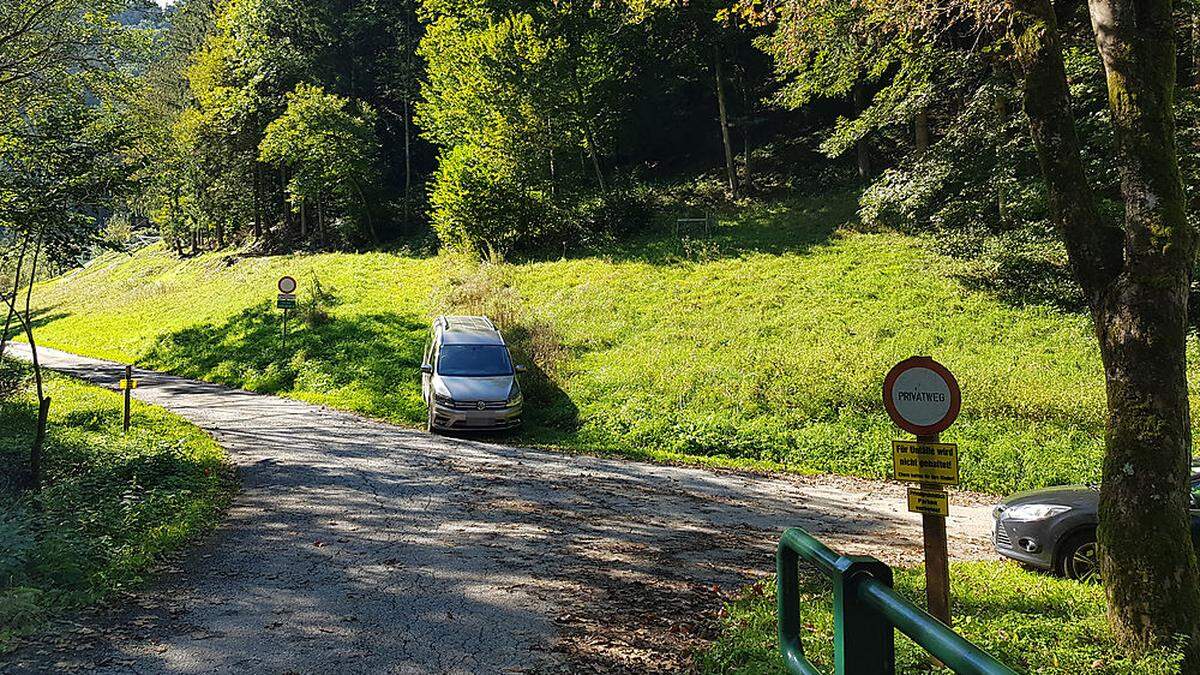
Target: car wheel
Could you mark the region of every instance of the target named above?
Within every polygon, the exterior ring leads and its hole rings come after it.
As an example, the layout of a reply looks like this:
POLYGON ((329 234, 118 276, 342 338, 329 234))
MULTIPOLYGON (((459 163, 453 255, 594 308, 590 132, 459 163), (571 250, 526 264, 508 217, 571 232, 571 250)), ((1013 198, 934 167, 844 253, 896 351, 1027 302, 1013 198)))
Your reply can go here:
POLYGON ((1065 577, 1085 582, 1093 583, 1100 581, 1099 564, 1097 553, 1097 540, 1095 532, 1086 532, 1071 536, 1062 545, 1059 557, 1058 571, 1065 577))
POLYGON ((435 418, 434 408, 431 404, 428 408, 426 426, 426 431, 432 434, 436 434, 438 432, 434 422, 435 418))

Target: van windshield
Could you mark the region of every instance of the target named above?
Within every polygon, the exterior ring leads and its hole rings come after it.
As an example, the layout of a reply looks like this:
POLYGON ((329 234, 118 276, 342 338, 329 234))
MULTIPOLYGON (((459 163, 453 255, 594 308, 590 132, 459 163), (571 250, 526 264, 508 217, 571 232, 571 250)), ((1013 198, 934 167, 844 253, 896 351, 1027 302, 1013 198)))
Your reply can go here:
POLYGON ((512 375, 513 370, 507 349, 502 345, 443 345, 438 356, 438 374, 445 376, 478 377, 490 377, 512 375))

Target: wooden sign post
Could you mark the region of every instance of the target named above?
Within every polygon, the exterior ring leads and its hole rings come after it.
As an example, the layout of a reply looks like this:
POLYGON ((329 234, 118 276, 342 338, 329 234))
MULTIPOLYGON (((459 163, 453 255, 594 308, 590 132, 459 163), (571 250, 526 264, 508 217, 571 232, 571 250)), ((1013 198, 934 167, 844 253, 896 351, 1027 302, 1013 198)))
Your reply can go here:
POLYGON ((893 467, 896 480, 919 483, 919 488, 909 488, 907 498, 909 510, 922 515, 927 601, 930 613, 948 626, 951 622, 947 535, 944 518, 949 514, 948 497, 943 486, 959 484, 959 471, 957 445, 940 443, 940 434, 956 420, 961 406, 961 394, 957 381, 949 370, 929 357, 913 357, 898 364, 886 376, 883 391, 885 408, 896 425, 916 436, 916 441, 893 441, 893 467))

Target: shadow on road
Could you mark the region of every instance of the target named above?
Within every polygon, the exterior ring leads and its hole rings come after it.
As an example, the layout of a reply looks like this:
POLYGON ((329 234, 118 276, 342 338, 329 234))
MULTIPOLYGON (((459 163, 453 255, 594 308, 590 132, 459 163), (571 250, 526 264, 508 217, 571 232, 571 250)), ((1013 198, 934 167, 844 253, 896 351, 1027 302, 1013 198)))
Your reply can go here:
MULTIPOLYGON (((16 672, 57 662, 82 668, 189 671, 293 671, 494 672, 509 668, 593 668, 605 672, 674 672, 687 665, 689 651, 703 638, 724 593, 773 571, 773 543, 784 526, 801 525, 823 534, 846 552, 877 552, 880 534, 908 528, 914 554, 920 542, 913 523, 875 493, 806 488, 801 481, 717 474, 699 470, 549 453, 426 435, 287 400, 144 372, 138 397, 162 405, 204 427, 232 452, 244 487, 221 530, 124 610, 87 616, 89 636, 70 631, 48 636, 8 662, 16 672)), ((48 354, 52 366, 81 378, 112 384, 115 367, 48 354)))

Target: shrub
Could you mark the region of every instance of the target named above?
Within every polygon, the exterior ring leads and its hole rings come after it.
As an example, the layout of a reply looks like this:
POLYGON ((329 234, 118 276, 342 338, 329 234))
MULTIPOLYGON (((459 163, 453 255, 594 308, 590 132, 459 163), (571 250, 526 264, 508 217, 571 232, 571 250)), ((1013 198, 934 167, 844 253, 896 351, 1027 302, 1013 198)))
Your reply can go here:
POLYGON ((497 152, 473 145, 461 145, 442 153, 430 198, 433 207, 432 224, 443 244, 455 249, 485 253, 490 250, 505 252, 529 247, 544 239, 550 219, 550 208, 542 194, 528 189, 522 185, 510 159, 497 152))

